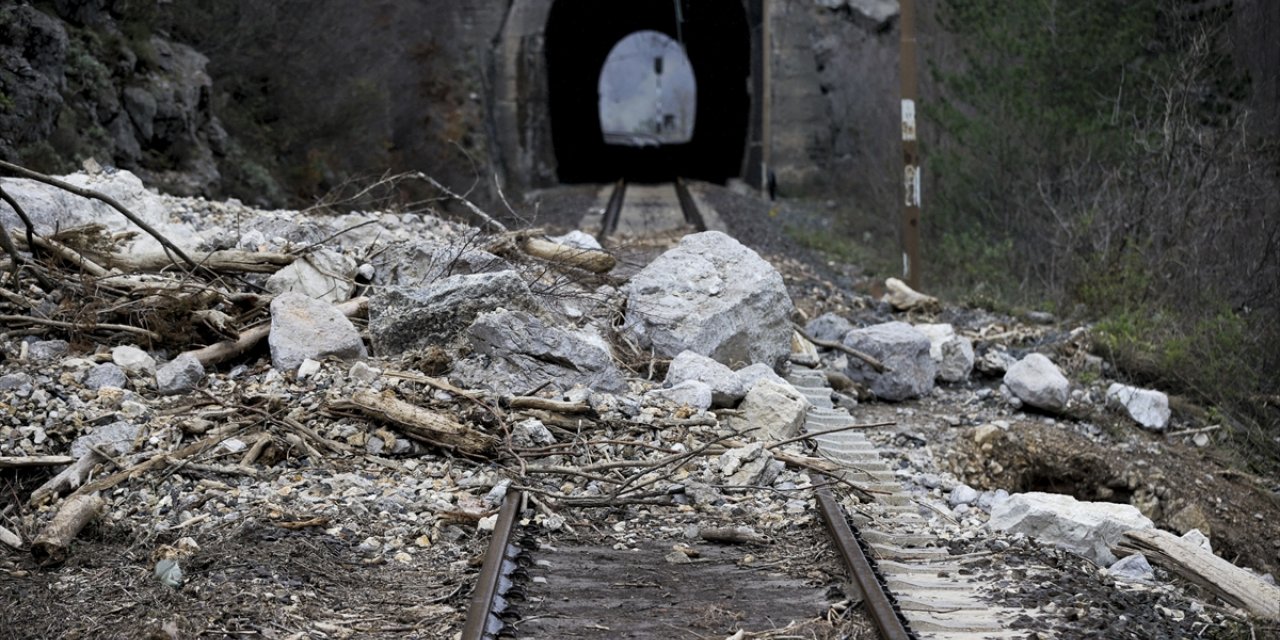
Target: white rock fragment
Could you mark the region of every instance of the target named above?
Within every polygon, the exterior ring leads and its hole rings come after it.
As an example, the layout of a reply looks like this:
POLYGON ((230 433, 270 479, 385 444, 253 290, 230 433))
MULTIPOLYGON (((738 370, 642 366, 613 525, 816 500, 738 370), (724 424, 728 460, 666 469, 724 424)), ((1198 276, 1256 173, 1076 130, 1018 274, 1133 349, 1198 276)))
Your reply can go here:
POLYGON ((313 359, 307 358, 299 366, 295 374, 297 381, 302 381, 313 376, 319 372, 321 368, 321 363, 313 359))
POLYGON ((296 260, 292 263, 282 268, 270 277, 264 285, 267 290, 277 294, 291 291, 304 294, 309 297, 334 303, 349 299, 355 287, 354 277, 357 267, 354 259, 327 248, 319 248, 296 260))
POLYGON ((1107 388, 1106 399, 1108 406, 1122 410, 1132 419, 1146 429, 1159 432, 1165 430, 1168 426, 1171 414, 1167 395, 1158 391, 1138 388, 1117 383, 1113 383, 1107 388))
POLYGON ((1054 363, 1042 354, 1033 353, 1028 355, 1008 369, 1003 379, 1005 384, 1013 394, 1025 404, 1048 411, 1061 411, 1066 408, 1070 387, 1069 382, 1054 363))
POLYGON ((1068 495, 1031 492, 1011 495, 1008 499, 993 505, 988 526, 993 530, 1021 533, 1038 540, 1086 557, 1096 564, 1106 566, 1114 563, 1116 559, 1109 549, 1120 541, 1126 531, 1154 528, 1154 524, 1132 505, 1101 502, 1081 502, 1068 495))
POLYGON ((1135 553, 1117 561, 1108 567, 1107 572, 1114 577, 1125 581, 1143 583, 1152 583, 1155 579, 1154 571, 1145 556, 1140 553, 1135 553))
POLYGON ((136 375, 154 375, 156 371, 156 360, 146 352, 136 347, 125 345, 115 347, 112 351, 112 361, 128 373, 136 375))
POLYGON ((701 410, 709 409, 713 403, 713 395, 712 388, 707 384, 697 380, 686 380, 668 388, 656 388, 644 394, 644 405, 651 406, 688 407, 701 410))

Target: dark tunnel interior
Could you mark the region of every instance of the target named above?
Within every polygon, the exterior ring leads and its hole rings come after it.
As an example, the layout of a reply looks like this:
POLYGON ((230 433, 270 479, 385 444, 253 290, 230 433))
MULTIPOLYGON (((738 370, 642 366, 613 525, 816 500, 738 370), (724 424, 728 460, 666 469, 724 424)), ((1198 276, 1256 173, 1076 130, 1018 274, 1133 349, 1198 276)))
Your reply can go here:
POLYGON ((607 182, 621 178, 641 182, 659 182, 681 177, 721 183, 741 175, 743 156, 747 142, 751 104, 747 88, 751 70, 751 35, 747 15, 741 0, 681 0, 682 25, 677 31, 676 9, 672 0, 557 0, 551 11, 546 29, 546 52, 552 137, 561 183, 607 182), (605 145, 598 116, 598 79, 604 63, 613 46, 626 35, 646 29, 662 32, 673 38, 682 37, 697 83, 697 104, 693 137, 688 143, 645 148, 605 145))

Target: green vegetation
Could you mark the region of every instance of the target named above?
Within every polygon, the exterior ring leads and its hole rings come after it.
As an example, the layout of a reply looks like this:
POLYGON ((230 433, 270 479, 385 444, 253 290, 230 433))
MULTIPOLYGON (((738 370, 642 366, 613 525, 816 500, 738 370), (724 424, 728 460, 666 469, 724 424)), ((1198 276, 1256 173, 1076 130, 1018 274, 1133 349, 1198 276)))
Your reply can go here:
POLYGON ((1097 323, 1100 339, 1127 375, 1219 408, 1255 467, 1276 468, 1280 459, 1280 415, 1271 403, 1280 391, 1280 322, 1280 217, 1274 212, 1278 165, 1275 144, 1251 130, 1244 102, 1249 84, 1229 58, 1230 8, 1190 15, 1174 0, 1048 0, 1034 3, 997 0, 941 0, 936 17, 941 28, 930 74, 941 97, 927 108, 927 169, 935 181, 927 228, 930 288, 957 298, 1009 305, 1044 299, 1063 309, 1083 308, 1097 323))

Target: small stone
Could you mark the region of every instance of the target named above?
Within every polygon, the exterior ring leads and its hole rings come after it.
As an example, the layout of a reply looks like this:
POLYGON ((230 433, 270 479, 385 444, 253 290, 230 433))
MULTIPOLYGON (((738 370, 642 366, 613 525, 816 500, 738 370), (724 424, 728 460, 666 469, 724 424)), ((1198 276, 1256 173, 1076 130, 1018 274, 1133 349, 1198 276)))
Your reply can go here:
POLYGON ((1107 388, 1106 397, 1108 406, 1122 410, 1132 419, 1146 429, 1157 432, 1164 431, 1168 426, 1171 414, 1167 395, 1161 392, 1128 386, 1116 383, 1107 388))
POLYGON ((1115 578, 1131 582, 1150 583, 1154 581, 1155 575, 1153 569, 1144 555, 1140 553, 1136 553, 1119 560, 1108 567, 1108 573, 1115 578))
POLYGON ((39 341, 31 343, 28 352, 27 356, 30 360, 37 361, 46 361, 56 359, 62 357, 68 353, 69 349, 69 345, 67 341, 63 340, 50 340, 48 341, 39 341))
POLYGON ((996 439, 1001 433, 1001 429, 996 425, 988 423, 981 425, 974 430, 974 440, 976 444, 983 445, 996 439))
POLYGON ((156 360, 146 352, 136 347, 125 345, 115 347, 112 351, 112 361, 127 372, 134 375, 154 375, 156 371, 156 360))
POLYGON ((366 363, 362 361, 354 363, 347 374, 353 380, 366 384, 371 384, 380 377, 382 373, 380 369, 371 367, 366 363))
POLYGON ((674 550, 664 556, 665 561, 672 564, 687 564, 692 562, 691 558, 683 552, 679 550, 674 550))
POLYGON ((949 501, 950 506, 954 507, 964 504, 964 505, 971 504, 978 500, 979 494, 976 490, 965 484, 960 484, 953 488, 950 494, 949 501))
POLYGON ((496 524, 498 517, 497 513, 480 519, 477 524, 477 529, 482 532, 489 531, 494 531, 496 528, 496 524))
POLYGON ((713 403, 713 392, 710 386, 697 380, 686 380, 669 388, 660 388, 649 391, 644 396, 645 404, 651 406, 664 405, 678 407, 685 406, 701 410, 709 409, 713 403))
POLYGON ((665 380, 666 385, 674 386, 689 380, 695 380, 709 386, 712 392, 712 406, 731 406, 741 400, 746 392, 741 379, 727 366, 708 357, 686 350, 677 355, 670 363, 665 380))
POLYGON ((128 384, 128 378, 124 370, 114 363, 102 363, 88 370, 82 383, 86 389, 97 390, 107 387, 124 389, 128 384))
POLYGON ((308 358, 302 361, 297 370, 296 375, 296 379, 300 381, 304 380, 313 376, 319 372, 321 368, 321 362, 308 358))
POLYGON ((175 395, 189 392, 195 390, 204 378, 205 374, 204 368, 198 358, 191 354, 184 353, 159 368, 156 373, 157 389, 159 393, 166 395, 175 395))
POLYGON ((1195 446, 1199 448, 1204 448, 1210 444, 1210 438, 1208 434, 1202 433, 1198 433, 1193 436, 1192 441, 1195 446))

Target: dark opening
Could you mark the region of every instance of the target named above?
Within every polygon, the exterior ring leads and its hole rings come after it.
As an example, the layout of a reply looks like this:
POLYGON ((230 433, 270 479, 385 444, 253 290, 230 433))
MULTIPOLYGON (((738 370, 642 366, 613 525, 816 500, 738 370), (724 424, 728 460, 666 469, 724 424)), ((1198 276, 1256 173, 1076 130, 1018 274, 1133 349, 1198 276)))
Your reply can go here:
POLYGON ((741 0, 681 0, 684 23, 678 32, 673 0, 558 0, 551 10, 546 30, 546 50, 552 135, 561 183, 607 182, 622 178, 644 182, 667 181, 679 177, 722 183, 740 175, 747 138, 751 104, 747 88, 751 67, 751 42, 747 16, 741 0), (698 87, 696 123, 692 139, 685 144, 645 148, 605 145, 598 116, 598 81, 606 58, 616 42, 637 30, 656 30, 675 38, 682 34, 698 87))

